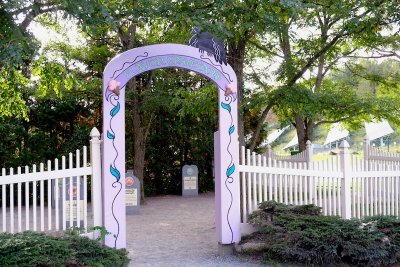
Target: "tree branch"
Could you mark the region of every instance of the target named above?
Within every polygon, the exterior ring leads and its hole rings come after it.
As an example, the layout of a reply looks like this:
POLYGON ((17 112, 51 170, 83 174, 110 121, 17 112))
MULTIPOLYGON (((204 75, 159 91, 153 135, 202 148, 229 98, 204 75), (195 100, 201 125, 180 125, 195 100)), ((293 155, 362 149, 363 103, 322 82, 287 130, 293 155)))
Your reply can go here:
MULTIPOLYGON (((322 124, 330 123, 334 123, 341 122, 347 120, 351 118, 350 116, 346 116, 348 117, 344 117, 336 120, 325 120, 319 121, 319 122, 314 124, 314 126, 318 126, 322 124)), ((355 114, 351 117, 353 117, 357 116, 357 114, 355 114)))
POLYGON ((254 41, 251 41, 250 39, 249 44, 250 44, 263 51, 271 54, 278 57, 283 58, 284 58, 284 56, 272 51, 266 47, 254 41))
POLYGON ((151 115, 147 124, 145 128, 144 141, 145 143, 150 132, 151 125, 154 118, 156 116, 155 113, 151 113, 151 115))
POLYGON ((355 47, 354 49, 348 52, 342 54, 342 56, 338 57, 328 65, 325 69, 323 73, 323 77, 325 77, 328 72, 334 67, 339 60, 353 53, 357 50, 355 47))
MULTIPOLYGON (((310 58, 308 60, 306 64, 289 80, 287 84, 289 87, 295 84, 303 75, 315 62, 317 60, 323 55, 332 47, 342 38, 346 36, 363 32, 367 27, 368 26, 366 26, 354 31, 346 31, 346 29, 342 29, 337 35, 332 38, 332 40, 323 47, 316 53, 310 58)), ((361 14, 355 17, 354 19, 361 18, 365 16, 372 11, 372 9, 368 9, 361 14)), ((381 5, 384 1, 382 0, 376 4, 376 7, 381 5)))
POLYGON ((35 0, 33 4, 29 7, 23 8, 17 13, 14 14, 17 14, 30 10, 21 23, 20 22, 20 27, 26 30, 30 24, 34 19, 36 17, 41 14, 58 10, 62 9, 61 8, 61 6, 57 5, 50 5, 44 4, 40 2, 37 0, 35 0))
POLYGON ((256 145, 263 125, 269 112, 275 103, 275 101, 270 102, 268 105, 264 110, 259 120, 251 140, 250 148, 248 148, 252 151, 253 151, 256 145))
POLYGON ((253 72, 251 72, 253 73, 249 75, 254 78, 256 83, 259 85, 261 85, 263 87, 267 87, 267 85, 263 82, 259 76, 256 71, 255 71, 253 66, 251 66, 253 72))

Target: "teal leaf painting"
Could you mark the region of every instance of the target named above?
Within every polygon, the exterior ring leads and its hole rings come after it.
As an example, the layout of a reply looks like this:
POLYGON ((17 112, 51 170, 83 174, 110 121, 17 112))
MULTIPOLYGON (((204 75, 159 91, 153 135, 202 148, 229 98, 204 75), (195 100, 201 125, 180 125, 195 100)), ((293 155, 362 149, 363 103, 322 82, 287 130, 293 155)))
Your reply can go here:
POLYGON ((120 104, 118 101, 117 104, 110 112, 110 115, 113 117, 119 112, 120 108, 120 104))
POLYGON ((232 166, 227 169, 226 173, 227 177, 229 177, 233 174, 231 173, 234 173, 235 169, 235 165, 233 163, 232 166))
POLYGON ((110 170, 111 174, 117 179, 118 182, 120 179, 120 172, 115 168, 111 165, 110 166, 110 170))
POLYGON ((107 132, 107 137, 110 139, 115 139, 115 135, 111 133, 108 131, 107 132))
POLYGON ((231 135, 234 131, 235 128, 233 124, 231 127, 230 125, 229 131, 229 135, 231 135))
POLYGON ((231 106, 228 104, 222 102, 221 104, 222 108, 226 109, 227 111, 231 112, 231 106))

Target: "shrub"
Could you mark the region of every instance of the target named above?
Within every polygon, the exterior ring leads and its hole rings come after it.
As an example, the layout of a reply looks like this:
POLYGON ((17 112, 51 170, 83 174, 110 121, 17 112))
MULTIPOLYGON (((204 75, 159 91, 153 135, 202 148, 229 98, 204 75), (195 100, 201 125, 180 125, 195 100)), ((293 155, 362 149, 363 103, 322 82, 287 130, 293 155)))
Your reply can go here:
POLYGON ((129 261, 126 250, 118 250, 104 246, 97 241, 74 235, 69 235, 61 237, 54 237, 46 235, 42 233, 27 232, 12 234, 4 233, 0 234, 0 266, 79 266, 126 266, 129 261))
POLYGON ((345 264, 357 266, 379 266, 397 263, 400 255, 400 221, 393 217, 384 216, 367 218, 363 220, 345 220, 335 216, 321 216, 320 208, 313 205, 294 206, 281 204, 270 201, 259 204, 260 209, 250 216, 250 223, 261 225, 261 230, 253 235, 256 240, 265 242, 263 249, 263 256, 266 261, 274 260, 298 263, 309 265, 341 265, 345 264))

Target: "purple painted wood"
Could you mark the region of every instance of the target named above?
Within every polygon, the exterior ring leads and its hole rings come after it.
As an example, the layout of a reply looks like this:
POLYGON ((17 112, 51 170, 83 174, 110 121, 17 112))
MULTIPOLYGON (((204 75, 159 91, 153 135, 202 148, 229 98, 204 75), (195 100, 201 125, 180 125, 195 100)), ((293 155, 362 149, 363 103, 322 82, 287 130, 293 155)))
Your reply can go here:
POLYGON ((141 73, 155 69, 170 67, 182 68, 202 74, 211 80, 218 86, 219 124, 218 138, 219 144, 215 154, 216 160, 220 165, 216 170, 216 206, 218 211, 216 215, 217 241, 223 244, 229 244, 240 241, 240 206, 239 177, 237 169, 239 157, 239 152, 237 128, 237 105, 236 94, 237 82, 235 73, 229 65, 222 65, 213 58, 199 52, 197 48, 185 45, 175 44, 160 44, 133 49, 118 55, 109 62, 105 69, 103 79, 103 95, 104 99, 103 112, 104 151, 103 156, 103 192, 104 226, 112 234, 107 236, 105 241, 106 245, 119 248, 126 248, 126 227, 124 190, 125 156, 125 88, 127 82, 133 77, 141 73))

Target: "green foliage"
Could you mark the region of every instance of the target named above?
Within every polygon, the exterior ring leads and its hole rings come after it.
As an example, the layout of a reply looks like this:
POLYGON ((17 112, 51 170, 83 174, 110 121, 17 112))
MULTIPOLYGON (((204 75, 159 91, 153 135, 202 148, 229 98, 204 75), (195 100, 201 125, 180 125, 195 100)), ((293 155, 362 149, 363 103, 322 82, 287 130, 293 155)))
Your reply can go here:
POLYGON ((69 235, 62 237, 52 237, 41 233, 27 232, 14 234, 4 233, 0 234, 0 265, 3 266, 91 266, 127 266, 129 259, 128 259, 126 250, 118 250, 101 245, 98 241, 91 240, 85 237, 81 237, 74 235, 69 235))
POLYGON ((87 108, 84 103, 72 97, 61 100, 57 99, 45 99, 37 102, 31 103, 29 117, 29 123, 23 120, 9 119, 0 120, 0 166, 5 167, 14 167, 35 164, 59 157, 75 150, 89 145, 89 134, 91 129, 91 125, 81 119, 89 116, 90 112, 87 108))
MULTIPOLYGON (((152 88, 143 93, 147 98, 141 109, 152 117, 152 123, 149 129, 146 149, 145 190, 145 195, 164 194, 181 194, 181 183, 182 167, 186 164, 196 164, 199 169, 199 190, 202 192, 213 191, 213 179, 212 165, 213 153, 213 133, 216 129, 217 117, 217 87, 199 75, 192 75, 186 71, 174 69, 163 69, 153 72, 154 78, 152 88)), ((127 155, 132 155, 133 144, 134 140, 132 135, 127 135, 127 155)), ((127 130, 132 123, 131 106, 127 104, 127 130)), ((128 169, 133 167, 132 157, 127 156, 128 169)))
POLYGON ((37 44, 34 39, 32 35, 27 33, 25 30, 20 28, 14 21, 10 13, 8 13, 0 4, 0 71, 4 67, 11 69, 17 69, 26 64, 26 62, 31 60, 35 53, 37 48, 37 44))
POLYGON ((354 266, 383 266, 396 263, 400 260, 400 220, 389 216, 375 217, 369 217, 361 221, 357 220, 345 220, 335 216, 321 216, 320 208, 313 205, 295 206, 280 204, 273 201, 260 203, 260 210, 253 213, 250 217, 251 222, 261 226, 261 231, 245 239, 245 243, 255 238, 266 243, 263 250, 264 260, 268 261, 272 260, 280 262, 298 263, 315 266, 324 265, 335 266, 349 265, 354 266))
MULTIPOLYGON (((398 108, 393 105, 394 100, 387 97, 376 99, 377 95, 365 97, 349 84, 345 87, 330 81, 329 73, 341 66, 348 56, 356 57, 366 53, 370 56, 374 51, 381 56, 397 56, 389 51, 398 51, 399 38, 396 32, 399 20, 399 4, 392 1, 330 1, 321 0, 317 1, 268 1, 265 5, 259 4, 262 8, 264 16, 265 30, 256 32, 255 36, 250 39, 252 54, 262 57, 264 64, 271 64, 272 68, 260 68, 250 77, 261 89, 272 85, 276 93, 269 93, 274 97, 266 98, 264 107, 273 105, 273 110, 284 125, 293 124, 297 128, 300 150, 305 149, 305 142, 313 137, 313 129, 321 124, 342 121, 358 123, 362 120, 371 120, 372 115, 376 114, 378 118, 386 118, 391 119, 399 116, 397 112, 398 108), (262 83, 257 82, 262 76, 271 77, 262 83), (385 108, 379 111, 380 106, 385 108)), ((393 89, 398 87, 395 83, 387 81, 393 89)), ((377 74, 370 77, 377 80, 377 74)), ((354 74, 362 74, 359 69, 354 74)))
POLYGON ((22 118, 27 119, 28 108, 25 101, 23 94, 26 90, 26 87, 28 82, 26 78, 18 71, 13 69, 9 69, 4 67, 2 70, 0 67, 0 119, 5 118, 22 118))

